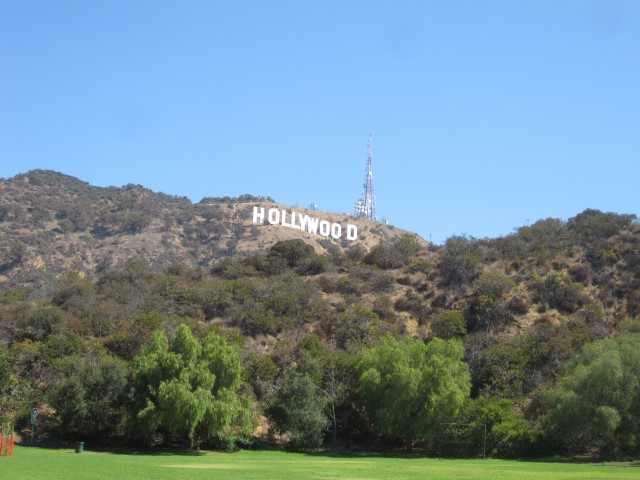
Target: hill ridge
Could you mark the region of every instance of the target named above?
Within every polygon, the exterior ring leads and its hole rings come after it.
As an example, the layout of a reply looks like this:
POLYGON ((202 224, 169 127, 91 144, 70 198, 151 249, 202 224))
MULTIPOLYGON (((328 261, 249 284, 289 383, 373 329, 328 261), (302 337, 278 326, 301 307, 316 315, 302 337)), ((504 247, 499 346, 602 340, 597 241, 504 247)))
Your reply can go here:
POLYGON ((72 268, 91 278, 109 268, 141 260, 160 270, 175 262, 180 262, 192 267, 208 267, 225 258, 263 253, 279 241, 299 238, 310 244, 317 253, 343 252, 351 242, 267 223, 257 225, 252 220, 252 205, 276 206, 282 210, 319 213, 323 220, 356 224, 359 230, 358 243, 368 250, 379 242, 392 240, 407 232, 389 225, 375 223, 346 214, 312 210, 280 204, 270 197, 245 194, 238 197, 205 197, 195 204, 185 197, 153 191, 141 185, 127 184, 121 187, 99 187, 64 173, 36 169, 0 181, 0 289, 31 284, 46 292, 51 290, 52 278, 72 268))

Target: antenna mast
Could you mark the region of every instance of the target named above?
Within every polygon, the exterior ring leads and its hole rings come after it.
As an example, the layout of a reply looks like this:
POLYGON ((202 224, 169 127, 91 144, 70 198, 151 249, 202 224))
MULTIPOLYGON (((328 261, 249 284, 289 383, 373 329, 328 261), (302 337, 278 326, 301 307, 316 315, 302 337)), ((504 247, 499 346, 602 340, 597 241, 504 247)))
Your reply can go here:
POLYGON ((356 216, 366 218, 372 221, 377 221, 375 209, 376 202, 375 199, 372 181, 372 136, 370 131, 369 141, 367 149, 368 153, 366 165, 366 169, 364 183, 364 192, 363 197, 357 201, 354 208, 356 216))

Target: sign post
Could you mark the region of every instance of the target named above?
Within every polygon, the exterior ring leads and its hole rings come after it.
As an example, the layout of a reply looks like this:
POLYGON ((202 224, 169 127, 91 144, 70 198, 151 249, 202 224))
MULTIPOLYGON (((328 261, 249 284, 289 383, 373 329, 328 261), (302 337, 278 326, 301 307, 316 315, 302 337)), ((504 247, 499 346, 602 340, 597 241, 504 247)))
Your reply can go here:
POLYGON ((31 439, 30 444, 32 445, 33 444, 34 432, 34 427, 36 422, 37 414, 38 416, 38 411, 36 407, 32 407, 31 412, 31 439))

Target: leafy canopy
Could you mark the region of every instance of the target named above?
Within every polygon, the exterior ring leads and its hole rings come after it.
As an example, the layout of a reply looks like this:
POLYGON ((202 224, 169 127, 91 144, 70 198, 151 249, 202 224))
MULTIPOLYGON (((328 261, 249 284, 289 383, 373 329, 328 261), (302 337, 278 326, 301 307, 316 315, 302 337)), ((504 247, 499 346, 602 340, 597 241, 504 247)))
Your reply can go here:
POLYGON ((364 349, 358 367, 360 384, 358 390, 358 395, 370 420, 383 433, 393 435, 408 441, 421 439, 428 440, 435 434, 440 423, 453 421, 470 392, 470 376, 467 364, 463 362, 463 347, 461 341, 436 339, 427 344, 408 337, 400 341, 390 337, 384 337, 377 347, 364 349))
POLYGON ((237 346, 228 345, 225 339, 212 332, 201 342, 195 338, 190 328, 182 323, 178 328, 170 344, 163 330, 155 331, 150 342, 134 360, 134 422, 148 442, 164 432, 178 440, 188 439, 192 447, 194 442, 206 440, 223 433, 239 418, 246 417, 242 400, 237 393, 240 386, 243 368, 237 346))
POLYGON ((567 451, 584 452, 594 447, 600 449, 601 453, 615 453, 619 452, 636 453, 640 452, 638 433, 640 429, 640 411, 637 406, 640 395, 640 379, 638 375, 640 368, 640 335, 632 334, 611 339, 601 340, 585 346, 582 354, 569 364, 566 373, 554 388, 549 391, 545 399, 549 412, 549 428, 556 442, 567 451))

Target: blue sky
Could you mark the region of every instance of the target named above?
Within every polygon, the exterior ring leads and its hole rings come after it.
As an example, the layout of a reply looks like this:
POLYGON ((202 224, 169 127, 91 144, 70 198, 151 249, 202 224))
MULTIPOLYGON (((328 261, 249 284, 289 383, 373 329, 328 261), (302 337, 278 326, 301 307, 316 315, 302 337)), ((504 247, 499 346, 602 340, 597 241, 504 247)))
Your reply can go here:
POLYGON ((378 216, 437 243, 456 233, 488 238, 508 234, 515 228, 548 217, 567 219, 587 208, 640 215, 637 189, 640 153, 640 1, 630 0, 509 0, 371 1, 57 0, 0 0, 0 178, 7 178, 34 168, 54 169, 99 186, 141 184, 153 190, 188 197, 195 202, 206 196, 269 195, 283 204, 305 206, 314 201, 323 210, 349 213, 362 193, 369 132, 373 132, 373 176, 378 216))

